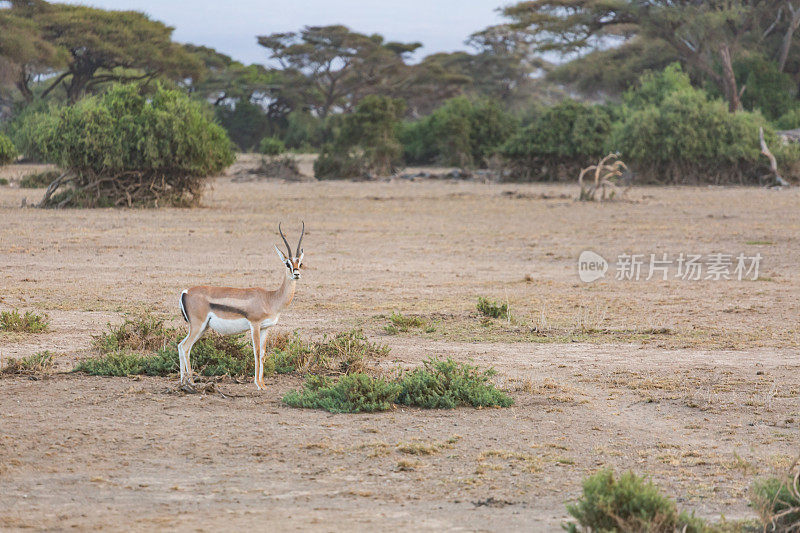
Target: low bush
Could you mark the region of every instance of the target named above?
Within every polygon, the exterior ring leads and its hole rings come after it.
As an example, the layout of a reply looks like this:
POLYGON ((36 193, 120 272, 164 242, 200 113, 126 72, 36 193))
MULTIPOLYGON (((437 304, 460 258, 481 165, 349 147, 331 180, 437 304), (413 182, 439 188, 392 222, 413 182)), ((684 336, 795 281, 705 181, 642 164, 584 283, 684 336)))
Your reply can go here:
POLYGON ((52 116, 33 127, 37 149, 49 161, 68 171, 69 176, 61 182, 59 193, 44 198, 44 205, 51 206, 191 205, 199 202, 207 177, 222 170, 234 161, 232 145, 224 130, 210 119, 201 103, 190 98, 183 92, 157 86, 151 94, 143 94, 137 85, 114 85, 105 93, 84 98, 73 106, 51 110, 52 116))
POLYGON ((800 128, 800 107, 794 107, 782 115, 774 122, 775 126, 778 130, 791 130, 800 128))
POLYGON ((384 327, 384 330, 389 334, 396 334, 400 332, 407 332, 413 329, 420 329, 424 328, 425 332, 431 332, 435 330, 434 326, 430 322, 419 316, 405 315, 395 312, 393 312, 388 318, 389 324, 384 327))
POLYGON ((590 161, 599 159, 604 154, 603 145, 612 128, 612 118, 606 107, 570 100, 566 100, 545 110, 536 117, 530 125, 516 133, 503 144, 499 151, 510 172, 510 180, 544 180, 575 179, 580 168, 587 166, 590 161))
POLYGON ((422 368, 415 369, 404 376, 401 381, 401 391, 398 399, 398 403, 426 408, 439 408, 450 409, 460 406, 487 407, 494 406, 507 407, 513 404, 513 399, 491 383, 490 379, 496 372, 492 369, 482 370, 475 366, 456 362, 451 359, 443 360, 433 358, 424 362, 422 368))
POLYGON ((517 130, 517 122, 498 102, 491 100, 482 100, 473 102, 464 97, 458 97, 449 100, 426 117, 418 121, 404 123, 399 130, 399 137, 402 143, 405 160, 410 164, 439 164, 463 167, 485 166, 488 158, 517 130))
POLYGON ((9 137, 1 133, 0 134, 0 166, 13 162, 16 158, 18 154, 14 144, 9 137))
POLYGON ((644 478, 628 472, 616 479, 611 469, 604 469, 584 480, 582 497, 574 504, 567 505, 567 511, 578 522, 565 524, 565 530, 572 532, 598 532, 633 531, 655 533, 672 533, 679 530, 688 533, 699 533, 705 530, 705 525, 702 520, 678 511, 675 503, 661 494, 656 486, 644 478))
POLYGON ((20 188, 36 189, 39 188, 46 188, 61 175, 59 171, 52 170, 28 174, 22 177, 19 183, 20 188))
POLYGON ((771 478, 754 482, 752 489, 752 505, 760 514, 764 527, 764 531, 771 532, 795 532, 800 531, 800 464, 795 463, 792 474, 786 476, 782 478, 771 478))
POLYGON ((264 137, 259 144, 259 153, 264 154, 262 155, 277 156, 283 154, 286 150, 284 143, 279 139, 275 137, 264 137))
POLYGON ((367 171, 362 159, 351 153, 350 149, 338 147, 327 142, 322 148, 319 155, 314 162, 313 167, 315 177, 320 180, 351 179, 365 176, 367 171))
POLYGON ((43 373, 51 370, 54 363, 54 355, 48 351, 42 351, 20 359, 11 358, 6 365, 0 368, 0 374, 22 374, 26 375, 43 373))
POLYGON ((509 318, 508 305, 504 303, 502 304, 483 297, 478 297, 477 308, 478 312, 485 316, 492 318, 509 318))
POLYGON ((426 408, 451 409, 460 406, 487 407, 492 406, 507 407, 513 403, 513 399, 495 387, 489 380, 494 373, 492 369, 482 370, 470 365, 448 360, 431 359, 424 362, 424 366, 391 380, 360 373, 348 374, 337 380, 318 376, 310 376, 303 387, 286 395, 282 401, 293 407, 316 408, 338 413, 388 410, 395 403, 426 408))
POLYGON ((343 376, 335 381, 329 378, 317 376, 309 376, 304 385, 300 390, 291 391, 283 397, 283 402, 292 407, 320 409, 336 413, 350 413, 384 411, 390 409, 400 391, 400 386, 396 383, 364 374, 358 373, 343 376))
POLYGON ((8 331, 34 333, 38 333, 46 331, 48 327, 48 321, 47 317, 27 310, 23 315, 16 310, 0 312, 0 331, 8 331))
POLYGON ((0 186, 5 186, 9 185, 9 180, 6 178, 0 178, 0 186))

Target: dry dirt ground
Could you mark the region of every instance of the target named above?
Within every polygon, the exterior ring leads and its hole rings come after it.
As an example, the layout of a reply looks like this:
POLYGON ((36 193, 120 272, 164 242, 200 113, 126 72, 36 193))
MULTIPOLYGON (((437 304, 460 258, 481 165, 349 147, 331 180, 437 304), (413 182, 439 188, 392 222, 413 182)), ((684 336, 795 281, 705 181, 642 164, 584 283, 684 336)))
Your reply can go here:
MULTIPOLYGON (((0 356, 7 360, 45 350, 57 353, 56 374, 0 377, 0 528, 175 530, 290 529, 558 530, 583 478, 603 466, 646 473, 683 508, 709 518, 745 519, 756 514, 747 504, 750 481, 785 469, 800 450, 800 370, 798 318, 800 314, 800 191, 745 188, 643 188, 631 190, 627 202, 577 204, 575 186, 423 182, 235 182, 221 176, 198 209, 44 211, 18 208, 23 197, 35 202, 42 192, 0 186, 0 309, 34 310, 50 316, 50 330, 40 334, 0 333, 0 356), (96 378, 67 373, 77 360, 91 355, 91 338, 129 313, 147 310, 179 322, 178 295, 183 288, 199 283, 276 286, 284 273, 272 248, 280 219, 294 241, 302 218, 307 227, 304 245, 307 266, 296 297, 277 329, 311 338, 356 326, 391 349, 390 357, 375 364, 413 366, 434 354, 496 367, 498 385, 511 391, 516 405, 507 409, 432 411, 403 408, 378 414, 340 415, 288 408, 279 399, 302 382, 299 376, 271 377, 266 393, 229 380, 218 385, 228 396, 175 394, 175 378, 96 378), (611 259, 622 253, 762 254, 759 276, 756 281, 617 281, 612 267, 605 279, 589 284, 579 282, 575 260, 587 248, 611 259), (435 330, 387 335, 385 315, 394 311, 424 316, 435 330), (482 320, 474 309, 478 295, 509 303, 512 320, 482 320)), ((1 171, 12 178, 31 169, 15 166, 1 171)))

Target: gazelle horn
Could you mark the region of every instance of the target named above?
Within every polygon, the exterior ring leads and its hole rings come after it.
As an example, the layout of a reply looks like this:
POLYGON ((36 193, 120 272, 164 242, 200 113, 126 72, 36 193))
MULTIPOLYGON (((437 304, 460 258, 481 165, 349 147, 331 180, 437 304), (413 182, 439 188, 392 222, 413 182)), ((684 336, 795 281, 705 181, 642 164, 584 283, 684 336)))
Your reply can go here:
POLYGON ((300 238, 297 246, 297 250, 295 254, 295 258, 300 256, 301 249, 301 245, 304 234, 304 220, 302 223, 302 229, 300 238))
POLYGON ((292 255, 291 248, 287 240, 282 231, 281 227, 281 223, 279 221, 279 231, 282 238, 287 248, 288 254, 287 258, 291 259, 292 255))

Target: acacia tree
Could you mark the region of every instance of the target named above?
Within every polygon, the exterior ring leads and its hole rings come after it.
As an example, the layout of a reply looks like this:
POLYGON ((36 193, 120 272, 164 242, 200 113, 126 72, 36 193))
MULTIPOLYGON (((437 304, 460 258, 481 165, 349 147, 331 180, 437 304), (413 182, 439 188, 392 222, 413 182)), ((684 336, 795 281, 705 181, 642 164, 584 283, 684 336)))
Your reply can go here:
MULTIPOLYGON (((51 81, 42 94, 44 98, 57 87, 64 86, 69 101, 74 103, 87 91, 100 84, 113 81, 129 81, 151 79, 160 76, 179 80, 196 74, 201 65, 197 59, 171 40, 173 28, 152 20, 142 13, 131 11, 110 11, 82 6, 53 4, 38 0, 24 0, 11 3, 10 15, 26 20, 26 26, 37 31, 39 36, 53 48, 66 54, 65 69, 51 81)), ((29 77, 21 79, 20 91, 29 98, 32 93, 29 77)))
POLYGON ((351 31, 343 25, 306 27, 298 32, 275 33, 258 37, 258 44, 271 51, 270 59, 274 59, 293 84, 287 90, 299 91, 302 95, 302 100, 315 110, 320 117, 325 118, 334 108, 352 109, 359 99, 369 93, 369 89, 379 87, 386 90, 394 73, 400 71, 405 64, 404 60, 405 54, 417 48, 419 44, 385 43, 380 35, 366 35, 351 31))
POLYGON ((32 21, 15 15, 11 9, 0 10, 0 84, 16 86, 25 100, 29 102, 33 99, 33 94, 30 88, 30 83, 36 74, 47 71, 53 67, 62 65, 66 56, 62 51, 44 39, 37 25, 32 21))
POLYGON ((718 87, 728 102, 730 111, 737 111, 741 106, 741 89, 735 75, 734 61, 745 52, 759 51, 770 58, 775 52, 769 49, 769 37, 776 32, 784 34, 791 43, 797 24, 792 17, 782 17, 784 2, 777 0, 714 0, 703 2, 692 0, 669 1, 665 0, 533 0, 519 3, 505 9, 504 14, 512 19, 516 27, 525 29, 530 35, 534 48, 540 51, 558 51, 564 53, 574 53, 626 43, 639 36, 660 41, 687 65, 707 78, 718 87))

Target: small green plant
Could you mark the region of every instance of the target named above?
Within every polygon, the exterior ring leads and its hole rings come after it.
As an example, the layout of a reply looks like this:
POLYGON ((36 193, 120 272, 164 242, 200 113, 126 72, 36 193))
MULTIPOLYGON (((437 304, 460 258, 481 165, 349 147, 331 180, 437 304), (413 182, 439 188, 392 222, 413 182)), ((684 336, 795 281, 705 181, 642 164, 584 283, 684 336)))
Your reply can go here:
POLYGON ((408 332, 413 329, 424 328, 425 333, 429 333, 435 331, 435 327, 422 317, 410 315, 405 315, 395 312, 393 312, 388 318, 390 323, 384 327, 385 332, 393 335, 402 332, 408 332))
POLYGON ((21 315, 17 310, 0 312, 0 331, 9 331, 33 333, 38 333, 46 331, 48 326, 48 320, 46 316, 41 315, 28 311, 21 315))
POLYGON ((658 533, 669 533, 680 531, 700 533, 706 529, 703 521, 685 513, 679 513, 675 503, 661 494, 656 486, 644 478, 628 472, 616 479, 612 470, 605 468, 583 481, 583 496, 574 504, 567 505, 567 512, 578 521, 564 525, 565 529, 570 532, 599 532, 636 531, 658 533))
POLYGON ((37 173, 28 174, 22 177, 19 183, 20 188, 26 188, 30 189, 43 188, 47 187, 61 175, 58 171, 51 170, 37 173))
POLYGON ((137 352, 154 352, 164 347, 178 336, 178 330, 164 326, 164 320, 151 314, 143 314, 126 318, 119 326, 108 325, 108 331, 94 338, 93 344, 96 349, 102 353, 110 353, 122 350, 137 352))
POLYGON ((260 141, 259 148, 259 153, 271 156, 277 156, 282 154, 287 150, 282 140, 275 137, 265 137, 260 141))
POLYGON ((760 514, 764 527, 764 531, 771 532, 795 532, 800 531, 800 462, 796 461, 789 474, 781 478, 772 478, 756 481, 752 488, 752 505, 760 514))
POLYGON ((0 166, 10 163, 15 160, 18 154, 16 149, 10 138, 0 132, 0 166))
POLYGON ((509 317, 508 305, 489 300, 483 297, 478 297, 477 309, 482 315, 493 318, 503 318, 508 319, 509 317))
POLYGON ((415 369, 404 376, 401 381, 402 390, 398 399, 398 403, 426 408, 441 408, 450 409, 464 405, 476 407, 488 407, 492 406, 507 407, 513 404, 513 399, 491 383, 490 379, 496 372, 492 369, 482 370, 475 366, 457 362, 451 359, 441 360, 434 357, 423 362, 423 367, 415 369))
POLYGON ((42 351, 20 359, 10 359, 8 363, 0 369, 0 373, 5 374, 37 374, 46 372, 52 369, 55 355, 48 351, 42 351))
POLYGON ((8 186, 9 184, 9 180, 5 178, 0 178, 0 186, 8 186))
POLYGON ((384 411, 390 409, 400 391, 400 385, 381 378, 376 378, 365 374, 358 373, 343 376, 335 381, 323 376, 309 376, 304 385, 300 390, 291 391, 283 397, 283 402, 293 407, 321 409, 336 413, 350 413, 384 411))

